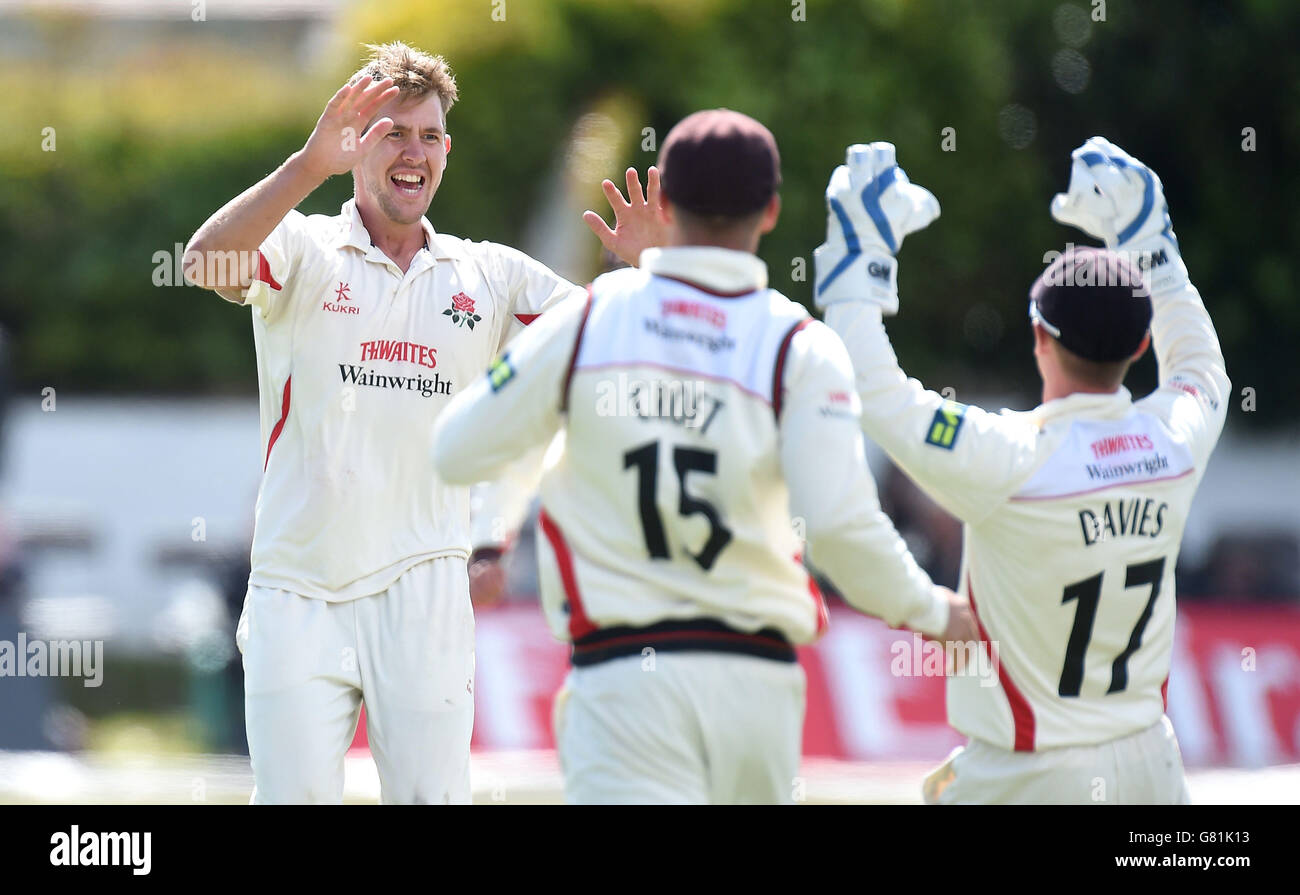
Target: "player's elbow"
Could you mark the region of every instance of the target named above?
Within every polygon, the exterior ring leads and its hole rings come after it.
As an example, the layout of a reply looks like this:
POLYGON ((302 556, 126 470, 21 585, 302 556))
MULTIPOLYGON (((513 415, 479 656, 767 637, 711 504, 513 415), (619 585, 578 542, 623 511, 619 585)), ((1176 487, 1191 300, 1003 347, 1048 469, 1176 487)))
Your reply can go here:
POLYGON ((1226 365, 1221 361, 1213 372, 1215 379, 1215 383, 1220 392, 1221 399, 1225 403, 1232 398, 1233 388, 1231 380, 1226 370, 1226 365))
POLYGON ((797 532, 806 543, 810 552, 815 555, 820 551, 824 553, 838 549, 848 533, 854 529, 851 520, 834 518, 826 513, 820 511, 815 513, 796 514, 793 521, 797 532))
POLYGON ((874 510, 864 506, 849 508, 837 514, 821 514, 807 520, 804 536, 812 556, 832 554, 854 557, 858 561, 864 555, 870 554, 879 562, 891 561, 899 550, 906 549, 888 516, 878 509, 874 510))
POLYGON ((190 240, 181 259, 182 274, 187 282, 234 300, 232 296, 251 284, 258 270, 260 255, 256 250, 250 251, 220 246, 216 244, 200 230, 190 240))
POLYGON ((196 234, 186 246, 182 258, 182 270, 185 280, 191 284, 206 289, 213 288, 207 283, 203 259, 210 249, 201 238, 196 234))

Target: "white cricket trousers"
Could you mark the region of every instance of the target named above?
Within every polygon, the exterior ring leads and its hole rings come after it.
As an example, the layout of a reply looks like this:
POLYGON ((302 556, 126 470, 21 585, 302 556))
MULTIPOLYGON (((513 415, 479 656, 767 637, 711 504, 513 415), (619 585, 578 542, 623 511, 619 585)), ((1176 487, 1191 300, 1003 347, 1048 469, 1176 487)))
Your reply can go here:
POLYGON ((235 639, 243 655, 247 735, 254 778, 253 804, 341 803, 344 784, 344 756, 354 736, 363 699, 366 707, 369 745, 377 765, 383 804, 466 804, 470 803, 469 752, 473 721, 474 625, 464 558, 443 557, 421 563, 404 573, 384 592, 340 603, 313 599, 282 590, 249 586, 235 639))
POLYGON ((805 701, 805 676, 800 664, 724 653, 660 651, 652 655, 623 657, 571 670, 555 701, 553 721, 568 804, 787 804, 794 801, 801 748, 805 701))
POLYGON ((1093 745, 1055 748, 1034 752, 1012 752, 975 739, 954 751, 945 763, 925 780, 923 795, 928 804, 1186 804, 1190 801, 1179 745, 1168 717, 1162 717, 1158 722, 1134 734, 1093 745))

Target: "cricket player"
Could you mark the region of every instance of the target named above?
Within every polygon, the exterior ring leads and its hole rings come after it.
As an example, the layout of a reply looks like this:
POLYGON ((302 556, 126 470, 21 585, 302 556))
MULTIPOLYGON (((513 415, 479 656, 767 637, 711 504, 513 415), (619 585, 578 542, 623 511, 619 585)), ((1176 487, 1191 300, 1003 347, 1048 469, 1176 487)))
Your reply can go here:
POLYGON ((817 303, 852 355, 865 430, 921 488, 965 523, 961 581, 979 626, 981 642, 998 668, 1000 687, 981 687, 972 676, 949 676, 947 702, 950 724, 970 738, 926 783, 926 800, 944 803, 1183 803, 1189 799, 1177 740, 1164 710, 1175 624, 1174 571, 1190 505, 1224 423, 1230 387, 1214 328, 1181 260, 1159 178, 1141 162, 1100 137, 1075 150, 1069 190, 1051 203, 1053 217, 1104 241, 1107 249, 1071 248, 1054 260, 1029 291, 1034 353, 1042 381, 1042 403, 1031 411, 993 413, 944 399, 901 372, 881 320, 897 308, 895 253, 906 234, 922 228, 939 214, 931 193, 908 182, 889 143, 852 146, 828 185, 828 240, 815 253, 817 303), (1137 402, 1122 385, 1127 369, 1153 342, 1159 367, 1159 389, 1137 402))
MULTIPOLYGON (((260 388, 264 473, 257 501, 249 587, 236 637, 244 657, 248 740, 258 803, 340 802, 344 759, 364 699, 384 803, 466 803, 470 801, 469 748, 473 716, 474 626, 466 564, 474 547, 498 552, 525 511, 532 483, 490 492, 471 532, 469 489, 441 481, 428 462, 432 423, 450 400, 486 367, 518 329, 570 294, 585 292, 513 248, 438 234, 424 216, 443 177, 452 143, 445 121, 458 89, 445 61, 399 43, 373 47, 371 59, 330 100, 308 140, 281 167, 219 210, 193 235, 189 279, 251 309, 260 388), (336 216, 304 216, 294 208, 331 176, 352 173, 354 195, 336 216), (211 258, 256 258, 237 281, 214 272, 211 258)), ((490 570, 475 581, 500 586, 500 573, 490 570)))
POLYGON ((771 132, 750 117, 720 108, 689 115, 670 132, 659 154, 663 193, 649 196, 667 228, 667 246, 642 252, 639 267, 599 276, 586 298, 561 302, 515 341, 485 376, 455 399, 438 421, 433 458, 444 480, 467 483, 491 476, 529 446, 552 442, 541 484, 539 575, 545 612, 555 636, 572 642, 572 669, 555 707, 555 729, 569 803, 789 803, 795 798, 804 711, 805 680, 794 649, 818 637, 827 622, 825 606, 801 561, 800 528, 817 563, 858 608, 936 637, 974 637, 969 611, 953 593, 931 583, 880 509, 865 458, 851 367, 843 346, 830 330, 768 285, 766 267, 753 253, 779 217, 779 156, 771 132))

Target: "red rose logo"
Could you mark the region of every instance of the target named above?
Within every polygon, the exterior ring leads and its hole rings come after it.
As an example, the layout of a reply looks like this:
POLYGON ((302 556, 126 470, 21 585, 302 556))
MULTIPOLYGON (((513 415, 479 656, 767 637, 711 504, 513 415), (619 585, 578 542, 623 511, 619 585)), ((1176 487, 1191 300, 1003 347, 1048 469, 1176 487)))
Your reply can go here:
POLYGON ((467 325, 472 330, 477 322, 481 322, 481 317, 475 313, 475 302, 466 293, 460 292, 452 297, 452 307, 444 310, 443 315, 451 317, 453 324, 460 326, 467 325))

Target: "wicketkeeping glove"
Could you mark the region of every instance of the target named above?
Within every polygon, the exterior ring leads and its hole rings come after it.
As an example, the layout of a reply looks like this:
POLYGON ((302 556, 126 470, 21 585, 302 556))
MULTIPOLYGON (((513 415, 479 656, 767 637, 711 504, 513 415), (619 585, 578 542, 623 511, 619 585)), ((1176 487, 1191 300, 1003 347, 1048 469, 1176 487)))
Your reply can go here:
POLYGON ((923 228, 940 215, 939 201, 925 188, 912 184, 895 161, 895 146, 887 141, 849 146, 845 164, 836 168, 827 187, 828 223, 827 241, 814 251, 814 299, 820 309, 840 301, 869 301, 880 305, 884 314, 896 314, 898 307, 896 254, 906 235, 923 228))
POLYGON ((1179 287, 1187 281, 1187 275, 1171 225, 1161 180, 1151 169, 1105 138, 1093 136, 1072 153, 1073 164, 1067 192, 1054 196, 1050 213, 1057 220, 1104 241, 1107 248, 1128 256, 1142 271, 1152 293, 1179 287))

